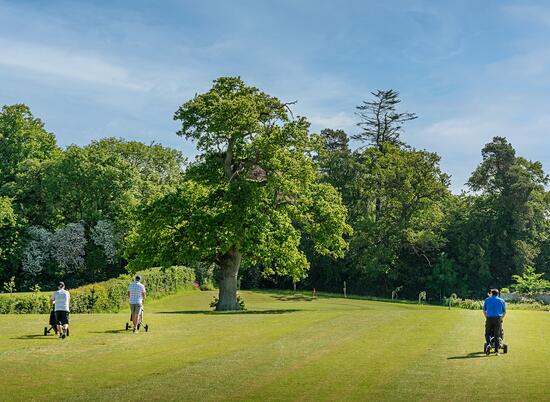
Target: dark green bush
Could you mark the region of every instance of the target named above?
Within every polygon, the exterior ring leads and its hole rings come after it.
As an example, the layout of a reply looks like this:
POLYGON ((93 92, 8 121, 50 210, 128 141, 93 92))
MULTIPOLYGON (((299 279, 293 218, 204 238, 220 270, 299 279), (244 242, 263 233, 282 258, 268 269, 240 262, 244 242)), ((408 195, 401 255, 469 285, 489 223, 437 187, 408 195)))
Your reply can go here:
MULTIPOLYGON (((84 286, 74 289, 69 289, 71 296, 71 313, 106 312, 118 312, 127 302, 127 291, 129 283, 133 280, 133 275, 125 274, 107 281, 84 286)), ((153 299, 175 293, 181 289, 187 288, 191 289, 195 278, 193 269, 180 266, 175 266, 165 269, 153 268, 139 272, 147 291, 147 297, 153 299)), ((0 314, 49 313, 51 308, 48 295, 41 294, 21 295, 14 294, 0 297, 0 314)))

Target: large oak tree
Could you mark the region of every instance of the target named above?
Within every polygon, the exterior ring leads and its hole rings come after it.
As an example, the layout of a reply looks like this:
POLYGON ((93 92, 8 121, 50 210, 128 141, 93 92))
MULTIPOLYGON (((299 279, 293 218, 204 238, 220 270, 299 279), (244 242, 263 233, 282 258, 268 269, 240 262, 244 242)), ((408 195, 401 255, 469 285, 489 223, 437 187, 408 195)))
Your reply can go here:
POLYGON ((314 156, 319 141, 308 132, 309 124, 303 117, 293 118, 286 104, 254 87, 247 86, 240 78, 225 77, 217 79, 209 91, 194 97, 179 108, 174 118, 182 123, 179 135, 195 141, 200 154, 187 171, 184 183, 174 192, 143 208, 132 249, 135 257, 132 266, 202 261, 216 262, 220 269, 219 298, 216 310, 236 310, 240 308, 236 297, 238 273, 241 265, 259 264, 266 275, 276 273, 298 279, 304 277, 310 265, 299 246, 302 235, 306 234, 314 240, 316 253, 342 257, 348 246, 344 238, 352 230, 346 222, 346 210, 337 191, 330 185, 319 182, 314 156))

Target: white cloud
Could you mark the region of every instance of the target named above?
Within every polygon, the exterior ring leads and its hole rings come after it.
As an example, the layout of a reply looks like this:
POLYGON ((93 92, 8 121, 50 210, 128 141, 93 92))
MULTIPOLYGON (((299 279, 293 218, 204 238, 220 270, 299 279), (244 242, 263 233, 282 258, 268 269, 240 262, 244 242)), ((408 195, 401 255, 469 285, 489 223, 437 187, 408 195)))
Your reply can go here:
POLYGON ((65 49, 57 47, 25 42, 19 42, 0 38, 0 64, 7 66, 24 69, 36 72, 54 75, 62 78, 118 87, 134 90, 142 90, 147 89, 143 84, 132 80, 125 68, 113 64, 96 55, 81 50, 65 49))
POLYGON ((336 114, 318 114, 306 115, 306 116, 313 126, 317 127, 320 129, 326 128, 341 129, 348 131, 356 126, 357 119, 353 116, 344 112, 340 112, 336 114))

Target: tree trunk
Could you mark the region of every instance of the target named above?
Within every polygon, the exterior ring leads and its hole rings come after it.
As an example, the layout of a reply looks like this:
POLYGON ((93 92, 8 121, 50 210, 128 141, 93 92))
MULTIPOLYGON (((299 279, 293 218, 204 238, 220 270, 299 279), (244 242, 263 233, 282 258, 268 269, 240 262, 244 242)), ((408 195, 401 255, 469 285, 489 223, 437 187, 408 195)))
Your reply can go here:
POLYGON ((215 310, 220 311, 240 310, 240 306, 237 300, 237 277, 241 261, 241 256, 240 252, 234 249, 232 249, 220 258, 220 272, 219 295, 219 300, 215 310))

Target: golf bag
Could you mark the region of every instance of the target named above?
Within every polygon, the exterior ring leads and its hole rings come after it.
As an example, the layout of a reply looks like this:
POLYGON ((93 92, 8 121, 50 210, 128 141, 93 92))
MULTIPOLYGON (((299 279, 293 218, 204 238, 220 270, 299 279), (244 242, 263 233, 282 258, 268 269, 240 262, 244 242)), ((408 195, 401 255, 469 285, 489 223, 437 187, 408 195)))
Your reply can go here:
POLYGON ((487 353, 487 344, 485 341, 484 346, 484 353, 489 354, 491 350, 494 350, 496 354, 501 348, 503 353, 507 353, 508 349, 508 345, 503 342, 504 334, 503 326, 501 321, 500 328, 500 332, 497 338, 496 334, 492 333, 490 336, 490 344, 489 353, 487 353))
MULTIPOLYGON (((57 319, 55 313, 55 308, 52 308, 52 309, 49 316, 49 328, 48 326, 44 327, 44 336, 46 336, 53 330, 56 336, 58 334, 57 325, 57 319)), ((69 328, 67 328, 66 335, 67 336, 69 336, 69 328)))

